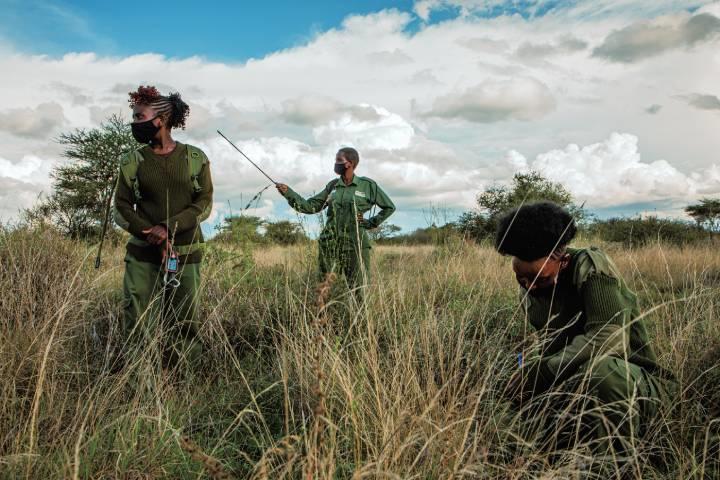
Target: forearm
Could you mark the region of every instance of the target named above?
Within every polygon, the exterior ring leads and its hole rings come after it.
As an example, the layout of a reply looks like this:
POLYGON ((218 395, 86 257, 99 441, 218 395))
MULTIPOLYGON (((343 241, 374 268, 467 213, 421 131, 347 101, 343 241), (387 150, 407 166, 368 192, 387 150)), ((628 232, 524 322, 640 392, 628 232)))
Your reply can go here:
POLYGON ((133 211, 133 215, 129 215, 121 210, 119 207, 114 210, 114 219, 116 224, 121 228, 134 236, 143 239, 147 236, 142 231, 154 226, 151 223, 144 220, 138 216, 133 211))
POLYGON ((312 214, 317 213, 322 210, 327 196, 324 192, 308 199, 305 199, 289 187, 284 196, 292 208, 301 213, 308 214, 312 214))
POLYGON ((389 207, 382 209, 374 216, 367 220, 368 225, 369 223, 369 228, 377 228, 394 213, 396 207, 392 206, 394 207, 389 207))
POLYGON ((387 194, 378 186, 376 186, 375 198, 373 200, 375 205, 381 209, 378 214, 367 220, 370 228, 377 228, 395 212, 396 208, 394 204, 387 194))
POLYGON ((166 222, 160 223, 166 226, 170 235, 174 233, 182 233, 197 227, 200 222, 200 218, 204 217, 203 212, 212 207, 212 190, 208 191, 204 191, 186 208, 177 214, 169 218, 166 222))
POLYGON ((561 383, 573 375, 588 362, 600 357, 609 355, 622 356, 627 347, 628 340, 624 336, 621 327, 615 324, 609 324, 593 332, 580 335, 573 338, 572 342, 556 353, 539 358, 529 369, 528 378, 539 391, 545 390, 554 384, 561 383))

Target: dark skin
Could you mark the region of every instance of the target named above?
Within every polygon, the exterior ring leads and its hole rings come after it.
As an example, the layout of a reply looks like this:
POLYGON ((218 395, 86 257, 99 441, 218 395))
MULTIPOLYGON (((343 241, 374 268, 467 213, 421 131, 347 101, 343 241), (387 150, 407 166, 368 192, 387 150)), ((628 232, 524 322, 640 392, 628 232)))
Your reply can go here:
POLYGON ((537 290, 553 287, 557 283, 560 273, 569 265, 570 259, 570 255, 563 252, 556 252, 549 256, 543 257, 532 261, 528 261, 515 257, 512 260, 512 266, 517 282, 530 293, 537 290))
MULTIPOLYGON (((167 116, 158 115, 156 111, 152 107, 145 105, 137 105, 133 107, 133 123, 140 123, 150 120, 159 129, 150 145, 153 152, 159 155, 168 155, 173 152, 176 146, 176 142, 171 138, 171 128, 167 123, 167 116)), ((168 239, 168 233, 166 225, 156 225, 148 229, 143 230, 143 233, 147 235, 146 239, 148 243, 164 247, 163 253, 165 256, 166 250, 165 245, 168 239)))
MULTIPOLYGON (((353 179, 355 170, 355 166, 352 162, 348 160, 342 152, 337 152, 335 160, 335 164, 343 164, 345 167, 345 171, 341 178, 345 185, 349 185, 353 179)), ((279 183, 275 185, 277 189, 283 196, 287 193, 289 187, 285 184, 279 183)), ((358 222, 362 223, 364 219, 361 214, 358 214, 357 217, 358 222)))
MULTIPOLYGON (((512 266, 517 282, 531 295, 539 290, 552 289, 557 283, 561 272, 569 266, 570 262, 570 255, 563 250, 555 252, 549 256, 543 257, 532 261, 528 261, 515 257, 512 260, 512 266)), ((511 377, 508 386, 508 390, 512 398, 518 401, 522 402, 528 399, 530 392, 526 391, 522 388, 524 379, 524 373, 522 368, 511 377)))

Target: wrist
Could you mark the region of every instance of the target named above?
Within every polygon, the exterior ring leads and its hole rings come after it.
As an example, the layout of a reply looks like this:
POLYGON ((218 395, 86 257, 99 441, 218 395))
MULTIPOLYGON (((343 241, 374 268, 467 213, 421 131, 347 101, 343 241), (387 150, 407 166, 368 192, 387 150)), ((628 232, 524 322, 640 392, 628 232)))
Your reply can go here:
POLYGON ((163 229, 165 233, 165 234, 167 237, 170 233, 170 229, 166 223, 164 222, 160 223, 157 226, 163 229))

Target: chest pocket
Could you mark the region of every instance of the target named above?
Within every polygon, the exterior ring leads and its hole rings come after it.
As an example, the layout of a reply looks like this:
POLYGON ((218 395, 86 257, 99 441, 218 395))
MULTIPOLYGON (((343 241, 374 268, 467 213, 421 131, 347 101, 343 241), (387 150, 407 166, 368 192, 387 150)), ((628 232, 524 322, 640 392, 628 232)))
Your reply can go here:
POLYGON ((337 188, 332 192, 328 198, 328 204, 332 206, 337 210, 343 210, 352 209, 354 204, 354 200, 353 193, 349 188, 337 188))
POLYGON ((353 200, 356 208, 359 213, 364 213, 368 211, 372 207, 372 203, 368 197, 367 193, 361 190, 356 189, 353 195, 353 200))

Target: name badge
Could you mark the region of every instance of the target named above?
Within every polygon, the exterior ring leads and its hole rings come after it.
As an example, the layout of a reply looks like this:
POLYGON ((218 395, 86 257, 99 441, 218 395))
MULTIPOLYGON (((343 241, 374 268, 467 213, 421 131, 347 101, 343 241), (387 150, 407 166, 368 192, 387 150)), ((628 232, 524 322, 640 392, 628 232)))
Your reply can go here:
POLYGON ((366 196, 365 192, 360 191, 356 190, 354 195, 365 198, 366 196))

